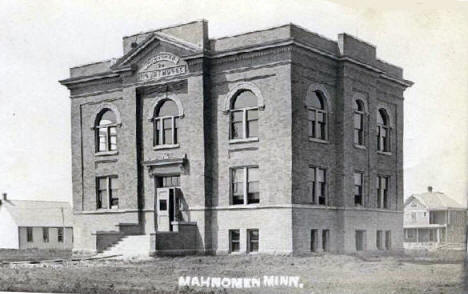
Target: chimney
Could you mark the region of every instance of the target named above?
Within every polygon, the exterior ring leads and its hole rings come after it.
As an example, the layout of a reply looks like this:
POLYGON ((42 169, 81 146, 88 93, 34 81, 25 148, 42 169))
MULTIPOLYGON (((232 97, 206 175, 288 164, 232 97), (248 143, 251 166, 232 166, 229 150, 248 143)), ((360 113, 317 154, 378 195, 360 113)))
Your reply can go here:
POLYGON ((3 194, 3 200, 5 200, 6 202, 7 198, 7 193, 3 193, 2 196, 3 194))
POLYGON ((428 186, 427 191, 428 189, 428 192, 432 193, 433 189, 433 187, 432 186, 428 186))

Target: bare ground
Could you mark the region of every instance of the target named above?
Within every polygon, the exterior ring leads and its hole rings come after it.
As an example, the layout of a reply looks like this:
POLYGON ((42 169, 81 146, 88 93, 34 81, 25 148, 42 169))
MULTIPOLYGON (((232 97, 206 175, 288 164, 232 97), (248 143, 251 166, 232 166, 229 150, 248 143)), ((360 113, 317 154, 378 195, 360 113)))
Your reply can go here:
POLYGON ((117 292, 124 293, 331 293, 373 293, 462 293, 463 263, 452 260, 423 259, 412 257, 392 257, 366 258, 343 255, 318 255, 305 257, 253 255, 255 256, 197 256, 172 258, 161 257, 146 261, 128 260, 103 260, 25 265, 1 265, 0 270, 0 290, 15 291, 105 293, 117 292), (177 284, 179 276, 242 277, 262 277, 266 275, 278 275, 299 276, 304 289, 278 287, 274 288, 236 289, 218 289, 193 287, 178 289, 177 284))

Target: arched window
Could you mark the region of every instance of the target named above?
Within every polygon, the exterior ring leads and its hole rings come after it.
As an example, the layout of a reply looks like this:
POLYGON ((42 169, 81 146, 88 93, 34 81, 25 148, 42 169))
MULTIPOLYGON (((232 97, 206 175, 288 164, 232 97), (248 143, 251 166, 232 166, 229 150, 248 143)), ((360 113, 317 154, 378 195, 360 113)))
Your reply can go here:
POLYGON ((363 101, 358 99, 354 101, 354 106, 353 104, 354 112, 354 143, 355 145, 364 146, 364 122, 365 114, 364 103, 363 101))
POLYGON ((113 111, 109 109, 105 109, 99 113, 97 118, 95 127, 96 133, 96 152, 102 152, 117 151, 117 129, 116 131, 117 124, 115 115, 113 111))
POLYGON ((160 103, 158 107, 155 108, 153 121, 154 125, 154 146, 173 145, 178 144, 178 135, 177 131, 178 127, 179 112, 176 103, 172 100, 167 99, 160 103))
POLYGON ((387 113, 385 109, 382 108, 378 110, 377 117, 377 150, 383 152, 390 152, 390 133, 389 118, 387 113))
POLYGON ((230 110, 231 116, 230 139, 237 139, 258 138, 258 103, 257 98, 250 90, 245 90, 238 93, 234 99, 232 100, 230 110))
POLYGON ((314 90, 307 98, 308 122, 309 138, 323 140, 327 140, 327 110, 326 99, 323 93, 318 90, 314 90))

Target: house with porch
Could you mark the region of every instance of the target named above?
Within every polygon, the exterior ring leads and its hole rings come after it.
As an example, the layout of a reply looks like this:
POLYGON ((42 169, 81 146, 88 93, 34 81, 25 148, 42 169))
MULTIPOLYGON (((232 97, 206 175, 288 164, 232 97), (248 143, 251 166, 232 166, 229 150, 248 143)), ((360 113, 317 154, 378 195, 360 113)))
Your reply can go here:
POLYGON ((440 192, 434 192, 432 187, 428 187, 428 191, 424 193, 411 195, 405 202, 404 211, 404 247, 408 249, 417 248, 428 248, 428 249, 456 247, 463 247, 465 240, 466 208, 451 198, 440 192))

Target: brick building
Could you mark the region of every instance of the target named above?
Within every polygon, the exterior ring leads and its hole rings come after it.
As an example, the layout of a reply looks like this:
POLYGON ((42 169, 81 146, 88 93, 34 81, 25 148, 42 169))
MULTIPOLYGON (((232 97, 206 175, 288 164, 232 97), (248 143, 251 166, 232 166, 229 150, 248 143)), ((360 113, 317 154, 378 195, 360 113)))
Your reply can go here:
POLYGON ((121 58, 71 68, 69 78, 60 82, 71 91, 73 201, 75 221, 75 248, 101 251, 124 239, 131 240, 131 235, 140 235, 141 246, 155 253, 227 253, 231 252, 302 253, 313 251, 352 252, 358 250, 401 249, 403 236, 403 92, 412 83, 402 78, 402 69, 377 59, 375 47, 346 34, 339 34, 337 43, 291 24, 229 37, 209 39, 205 20, 123 37, 123 54, 121 58))

